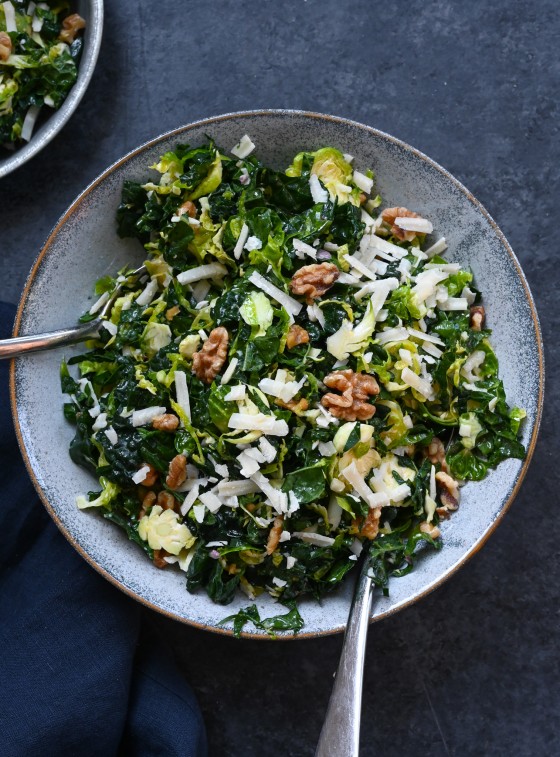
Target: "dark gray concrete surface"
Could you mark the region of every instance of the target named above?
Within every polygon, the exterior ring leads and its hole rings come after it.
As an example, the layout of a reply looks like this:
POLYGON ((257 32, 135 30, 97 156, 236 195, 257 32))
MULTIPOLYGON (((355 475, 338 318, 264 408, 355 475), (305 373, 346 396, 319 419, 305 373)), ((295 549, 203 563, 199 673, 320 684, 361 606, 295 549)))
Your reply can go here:
MULTIPOLYGON (((103 168, 142 141, 191 120, 233 110, 273 107, 310 109, 350 117, 387 131, 427 153, 457 176, 491 212, 516 250, 535 296, 547 348, 547 400, 540 440, 529 474, 512 509, 483 550, 442 588, 413 607, 371 628, 366 665, 362 738, 362 755, 405 756, 475 755, 542 756, 560 753, 560 652, 558 644, 558 411, 558 288, 560 283, 558 239, 560 36, 557 0, 474 2, 402 0, 378 5, 370 0, 207 1, 106 0, 106 31, 97 72, 77 114, 49 147, 25 167, 0 182, 0 298, 16 303, 29 269, 49 231, 69 203, 103 168)), ((207 722, 212 756, 313 755, 341 645, 341 637, 287 643, 237 642, 156 618, 198 696, 207 722)))

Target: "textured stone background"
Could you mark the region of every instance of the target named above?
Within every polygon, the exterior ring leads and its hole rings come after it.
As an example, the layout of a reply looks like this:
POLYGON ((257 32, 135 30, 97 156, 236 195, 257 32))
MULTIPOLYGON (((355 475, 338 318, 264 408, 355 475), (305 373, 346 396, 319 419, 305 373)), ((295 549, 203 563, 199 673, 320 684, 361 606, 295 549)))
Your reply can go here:
MULTIPOLYGON (((558 384, 558 248, 560 25, 556 0, 473 2, 401 0, 383 5, 366 0, 244 0, 107 2, 105 35, 97 72, 77 114, 47 150, 0 183, 0 297, 16 303, 29 269, 49 231, 69 203, 107 165, 148 138, 192 120, 233 110, 282 107, 316 110, 353 118, 391 133, 427 153, 457 176, 492 213, 518 254, 536 298, 547 348, 548 399, 536 457, 516 503, 485 549, 442 588, 412 608, 371 628, 366 663, 362 741, 362 755, 476 755, 541 756, 557 753, 560 736, 558 621, 558 529, 553 510, 558 500, 558 384)), ((212 756, 313 755, 342 641, 340 637, 292 643, 237 642, 156 619, 175 648, 180 666, 198 694, 207 722, 212 756)))

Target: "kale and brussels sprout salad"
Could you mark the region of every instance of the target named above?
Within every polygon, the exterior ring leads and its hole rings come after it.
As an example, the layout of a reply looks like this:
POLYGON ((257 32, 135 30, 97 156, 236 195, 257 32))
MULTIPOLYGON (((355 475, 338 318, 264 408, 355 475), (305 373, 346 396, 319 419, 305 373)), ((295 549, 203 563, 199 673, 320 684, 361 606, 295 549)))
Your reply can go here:
POLYGON ((440 548, 440 522, 458 508, 462 482, 481 479, 505 458, 525 456, 517 435, 525 412, 508 406, 472 273, 445 259, 446 239, 431 240, 432 222, 405 207, 383 208, 371 173, 353 169, 353 158, 331 147, 298 154, 285 172, 275 171, 257 158, 247 135, 227 155, 210 142, 196 149, 183 144, 162 156, 145 183, 125 182, 117 218, 119 235, 137 238, 146 250, 146 274, 138 278, 125 269, 96 283, 97 301, 82 319, 94 318, 119 283, 122 288, 89 351, 62 364, 62 390, 71 396, 64 413, 77 429, 69 451, 74 461, 96 473, 102 489, 78 497, 78 508, 93 508, 125 530, 159 568, 180 567, 190 592, 205 590, 213 601, 227 604, 239 589, 251 599, 266 591, 288 607, 289 613, 262 622, 254 605, 235 616, 236 633, 249 620, 265 630, 301 628, 295 598, 305 594, 319 598, 337 586, 354 565, 367 540, 375 583, 386 591, 388 579, 411 571, 420 542, 440 548), (71 378, 70 364, 76 365, 80 376, 71 378))
POLYGON ((0 145, 11 149, 30 140, 36 122, 42 108, 59 109, 77 79, 77 66, 81 54, 83 41, 81 34, 86 22, 78 14, 70 12, 70 4, 64 0, 47 0, 43 3, 24 0, 11 0, 0 3, 0 145))

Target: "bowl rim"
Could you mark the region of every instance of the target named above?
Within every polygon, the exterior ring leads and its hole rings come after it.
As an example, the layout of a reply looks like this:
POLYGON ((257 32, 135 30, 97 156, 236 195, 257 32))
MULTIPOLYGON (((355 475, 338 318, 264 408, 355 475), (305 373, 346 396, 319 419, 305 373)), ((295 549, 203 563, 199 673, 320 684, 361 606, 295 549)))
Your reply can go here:
POLYGON ((24 146, 16 150, 10 155, 0 161, 0 179, 19 168, 36 155, 55 138, 75 112, 89 85, 94 72, 99 54, 102 38, 104 14, 104 5, 103 0, 86 0, 89 9, 90 19, 88 23, 83 53, 78 68, 78 78, 60 108, 49 115, 45 122, 24 146))
MULTIPOLYGON (((526 454, 511 493, 492 522, 476 543, 446 572, 419 593, 395 607, 386 610, 375 616, 370 616, 369 623, 375 622, 395 614, 419 601, 443 584, 471 559, 485 544, 511 506, 524 479, 534 453, 542 416, 544 397, 544 349, 539 319, 533 297, 521 266, 506 237, 486 209, 463 184, 448 171, 424 153, 405 142, 378 129, 344 117, 294 109, 257 109, 223 114, 198 120, 161 134, 130 151, 107 168, 82 191, 61 216, 49 235, 38 255, 27 278, 18 306, 12 335, 18 336, 25 307, 34 279, 57 233, 95 187, 134 157, 146 150, 171 137, 179 136, 197 127, 205 127, 231 119, 277 116, 294 116, 327 121, 361 129, 373 136, 380 137, 413 154, 437 170, 463 194, 487 220, 510 257, 522 285, 530 308, 535 334, 538 355, 539 379, 535 419, 526 454)), ((10 399, 16 435, 27 471, 41 500, 62 534, 91 566, 125 594, 151 609, 167 617, 193 627, 232 637, 233 630, 208 625, 189 619, 156 605, 125 586, 94 560, 76 541, 72 535, 64 526, 43 491, 34 473, 24 442, 17 410, 15 358, 11 360, 10 371, 10 399)), ((346 625, 324 631, 278 635, 279 640, 310 639, 328 636, 345 631, 346 625)), ((253 640, 268 640, 269 636, 243 631, 241 637, 253 640)))

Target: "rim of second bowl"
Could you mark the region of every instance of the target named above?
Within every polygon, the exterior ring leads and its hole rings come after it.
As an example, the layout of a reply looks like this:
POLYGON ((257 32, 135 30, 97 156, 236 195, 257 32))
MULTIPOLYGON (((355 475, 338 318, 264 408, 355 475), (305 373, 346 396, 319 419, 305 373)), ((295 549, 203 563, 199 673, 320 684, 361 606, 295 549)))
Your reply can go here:
POLYGON ((0 179, 19 168, 36 155, 54 139, 75 112, 90 83, 98 58, 102 39, 104 12, 103 0, 86 0, 90 16, 84 38, 84 47, 78 69, 78 78, 68 95, 59 109, 53 112, 34 134, 28 143, 0 161, 0 179))
MULTIPOLYGON (((36 274, 50 247, 52 241, 69 216, 78 210, 84 198, 100 183, 108 177, 118 168, 140 153, 166 139, 180 135, 193 128, 211 125, 225 120, 283 115, 327 120, 353 126, 390 141, 415 155, 429 164, 454 184, 488 221, 514 264, 530 308, 537 341, 539 381, 535 417, 526 455, 509 496, 488 528, 470 549, 451 568, 417 594, 396 606, 370 618, 370 622, 381 620, 400 611, 422 599, 444 583, 469 561, 485 544, 511 506, 525 477, 535 449, 543 411, 545 374, 544 369, 544 350, 539 319, 532 294, 521 266, 507 239, 490 214, 466 187, 448 171, 427 155, 403 141, 378 129, 347 118, 314 112, 291 109, 261 109, 252 111, 232 112, 198 120, 161 134, 132 150, 109 166, 81 192, 61 216, 47 238, 31 269, 19 302, 12 335, 18 336, 25 306, 36 274)), ((10 372, 10 399, 17 440, 29 475, 45 507, 64 536, 88 563, 109 581, 127 595, 151 609, 174 620, 201 629, 228 636, 234 636, 231 629, 208 626, 157 606, 125 586, 100 565, 82 548, 64 526, 43 491, 34 473, 26 448, 19 422, 17 407, 15 360, 12 360, 10 372)), ((279 640, 314 638, 331 635, 345 631, 345 625, 324 631, 277 636, 279 640)), ((245 638, 266 640, 269 636, 243 631, 240 635, 245 638)))

